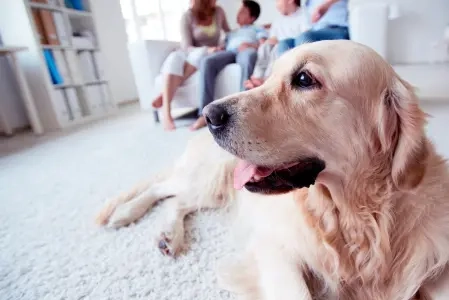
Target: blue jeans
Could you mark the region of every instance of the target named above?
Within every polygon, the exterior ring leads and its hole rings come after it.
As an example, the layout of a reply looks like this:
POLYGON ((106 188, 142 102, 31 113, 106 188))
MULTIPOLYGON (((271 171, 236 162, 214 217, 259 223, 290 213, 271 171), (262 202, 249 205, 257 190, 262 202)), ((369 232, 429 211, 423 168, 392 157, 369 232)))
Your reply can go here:
POLYGON ((215 88, 215 83, 217 75, 229 64, 236 63, 240 65, 242 72, 240 86, 242 92, 244 89, 243 84, 245 80, 248 80, 254 69, 257 57, 257 50, 251 48, 240 52, 228 51, 221 51, 207 56, 201 61, 199 70, 200 90, 200 99, 199 114, 201 114, 203 108, 214 100, 215 88))
POLYGON ((304 43, 308 43, 325 40, 332 40, 349 39, 349 32, 347 27, 330 26, 332 27, 328 27, 316 30, 311 29, 302 33, 301 35, 294 39, 292 38, 279 41, 278 46, 278 55, 280 55, 291 49, 296 47, 304 43))

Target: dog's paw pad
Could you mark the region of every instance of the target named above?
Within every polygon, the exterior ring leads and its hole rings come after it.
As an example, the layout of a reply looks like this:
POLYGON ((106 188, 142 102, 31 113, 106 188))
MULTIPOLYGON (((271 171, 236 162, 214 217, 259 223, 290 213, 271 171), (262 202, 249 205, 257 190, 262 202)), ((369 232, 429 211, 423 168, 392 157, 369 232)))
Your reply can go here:
POLYGON ((178 250, 174 248, 172 244, 172 240, 164 233, 162 233, 159 238, 157 244, 160 251, 164 256, 175 257, 177 251, 178 250))

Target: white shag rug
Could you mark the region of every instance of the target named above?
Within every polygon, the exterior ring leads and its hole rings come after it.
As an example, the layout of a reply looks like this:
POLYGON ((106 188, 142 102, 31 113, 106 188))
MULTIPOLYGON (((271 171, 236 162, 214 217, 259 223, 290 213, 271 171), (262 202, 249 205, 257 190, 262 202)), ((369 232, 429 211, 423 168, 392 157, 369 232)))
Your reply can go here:
MULTIPOLYGON (((66 135, 50 138, 18 137, 0 140, 0 300, 85 299, 155 299, 160 300, 195 299, 208 300, 233 298, 217 286, 215 268, 220 257, 232 252, 228 235, 229 221, 225 212, 209 211, 198 213, 187 219, 186 242, 189 247, 185 255, 175 260, 161 256, 153 241, 162 224, 163 209, 157 209, 137 224, 115 231, 96 227, 93 222, 95 214, 101 207, 105 199, 131 187, 135 183, 166 166, 182 152, 188 139, 192 134, 185 128, 179 128, 176 132, 166 133, 152 124, 151 114, 138 113, 105 121, 66 135)), ((447 136, 447 118, 449 114, 449 104, 425 105, 425 111, 434 115, 428 126, 429 136, 435 141, 440 152, 449 158, 449 140, 447 136)))
POLYGON ((138 113, 101 122, 68 134, 50 138, 18 137, 0 140, 0 242, 0 300, 83 299, 233 299, 228 293, 219 289, 216 283, 215 267, 219 258, 231 252, 227 235, 228 220, 225 212, 207 211, 195 214, 187 220, 186 231, 187 253, 175 260, 162 256, 153 242, 162 224, 163 208, 158 208, 138 223, 116 231, 95 227, 94 217, 106 198, 130 188, 133 184, 166 166, 182 152, 188 139, 192 134, 184 127, 173 133, 166 133, 152 124, 151 114, 138 113))

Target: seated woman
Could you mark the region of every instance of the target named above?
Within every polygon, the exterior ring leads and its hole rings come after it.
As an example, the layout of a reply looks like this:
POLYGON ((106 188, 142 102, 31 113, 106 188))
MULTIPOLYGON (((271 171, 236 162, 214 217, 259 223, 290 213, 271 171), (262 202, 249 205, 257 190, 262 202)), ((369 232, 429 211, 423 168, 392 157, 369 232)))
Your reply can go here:
POLYGON ((152 104, 154 108, 163 108, 163 124, 165 130, 175 130, 176 127, 172 117, 170 104, 178 87, 198 69, 202 58, 208 54, 213 53, 221 49, 219 44, 221 32, 229 32, 229 26, 227 22, 225 14, 222 8, 216 5, 216 0, 191 0, 190 4, 191 8, 183 15, 181 22, 181 49, 173 52, 168 56, 163 65, 161 71, 165 76, 164 86, 161 94, 154 100, 152 104))

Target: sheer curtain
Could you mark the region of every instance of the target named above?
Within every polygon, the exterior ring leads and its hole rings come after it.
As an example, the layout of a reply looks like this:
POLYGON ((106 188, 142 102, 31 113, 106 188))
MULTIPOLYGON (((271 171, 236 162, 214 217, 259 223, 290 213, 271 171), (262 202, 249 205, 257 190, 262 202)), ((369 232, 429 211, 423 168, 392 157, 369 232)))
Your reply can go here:
POLYGON ((189 0, 120 0, 123 17, 125 21, 128 38, 129 43, 143 39, 180 41, 180 20, 183 13, 188 7, 189 0))

